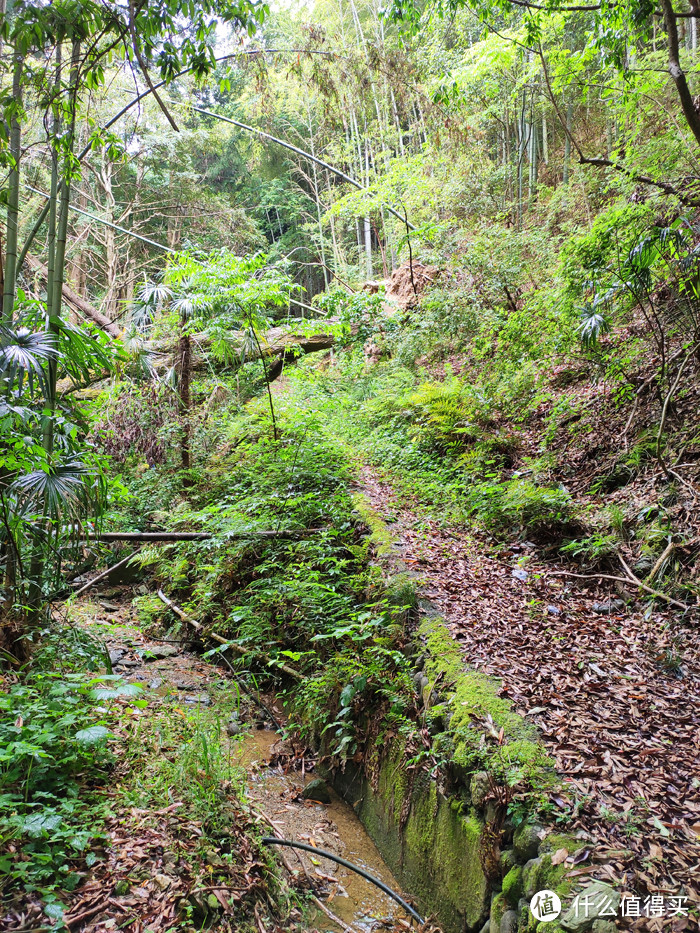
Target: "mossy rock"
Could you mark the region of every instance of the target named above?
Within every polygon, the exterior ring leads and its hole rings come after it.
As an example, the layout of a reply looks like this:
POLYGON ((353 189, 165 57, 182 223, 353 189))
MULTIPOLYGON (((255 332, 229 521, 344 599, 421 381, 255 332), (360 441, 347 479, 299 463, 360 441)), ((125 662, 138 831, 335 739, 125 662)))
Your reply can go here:
MULTIPOLYGON (((556 837, 551 837, 556 848, 541 853, 539 857, 528 862, 523 869, 523 890, 524 896, 527 901, 538 891, 545 890, 552 890, 559 896, 563 905, 570 895, 572 888, 571 882, 566 878, 567 868, 566 864, 552 865, 552 855, 557 849, 567 847, 562 845, 556 846, 557 842, 565 838, 571 843, 570 837, 556 837)), ((528 911, 528 922, 525 928, 530 933, 541 928, 549 933, 556 933, 560 926, 551 922, 541 923, 528 911)))
POLYGON ((505 897, 501 892, 493 896, 491 904, 489 933, 500 933, 500 926, 503 915, 510 907, 505 897))
POLYGON ((507 873, 503 880, 502 887, 502 893, 508 904, 513 908, 517 907, 518 901, 523 897, 523 870, 522 866, 516 865, 507 873))
POLYGON ((485 770, 499 772, 507 760, 509 769, 521 769, 530 785, 542 790, 555 785, 556 775, 553 764, 540 741, 536 727, 515 712, 510 701, 499 695, 500 681, 467 668, 461 650, 449 633, 444 619, 434 614, 422 620, 418 633, 426 649, 424 672, 430 687, 437 684, 446 698, 442 705, 449 709, 448 731, 453 736, 455 745, 452 767, 456 774, 485 770), (496 728, 503 728, 505 737, 503 745, 482 745, 482 730, 474 727, 474 720, 480 721, 485 716, 490 716, 496 728))

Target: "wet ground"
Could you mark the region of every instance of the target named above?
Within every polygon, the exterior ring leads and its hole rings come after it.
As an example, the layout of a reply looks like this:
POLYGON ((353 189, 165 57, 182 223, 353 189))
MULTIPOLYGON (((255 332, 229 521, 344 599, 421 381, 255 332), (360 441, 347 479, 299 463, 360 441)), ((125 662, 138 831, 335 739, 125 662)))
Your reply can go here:
MULTIPOLYGON (((279 734, 269 729, 255 729, 242 737, 239 760, 249 772, 248 793, 250 802, 273 822, 277 835, 332 852, 368 871, 395 891, 400 893, 400 887, 351 807, 343 801, 329 788, 331 803, 323 804, 302 799, 303 786, 318 777, 312 772, 285 772, 281 764, 269 766, 281 753, 284 758, 284 743, 279 734)), ((322 857, 298 850, 285 849, 286 855, 292 864, 299 858, 314 882, 324 892, 324 901, 343 922, 364 933, 380 929, 410 928, 407 916, 398 904, 376 887, 357 874, 322 857)), ((315 921, 321 929, 339 929, 320 912, 315 921)))

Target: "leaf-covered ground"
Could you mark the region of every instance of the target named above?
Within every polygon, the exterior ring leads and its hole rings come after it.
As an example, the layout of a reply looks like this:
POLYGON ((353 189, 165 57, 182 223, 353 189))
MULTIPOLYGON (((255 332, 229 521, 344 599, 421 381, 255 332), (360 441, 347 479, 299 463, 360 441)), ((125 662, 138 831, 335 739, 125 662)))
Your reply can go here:
MULTIPOLYGON (((402 558, 423 582, 422 593, 444 616, 464 653, 465 664, 502 679, 502 694, 513 701, 517 711, 535 721, 564 781, 562 789, 553 796, 554 811, 570 815, 574 826, 591 845, 592 865, 572 868, 573 877, 590 875, 615 882, 631 894, 687 894, 689 905, 700 903, 700 659, 694 627, 671 621, 670 614, 637 601, 602 614, 603 603, 620 598, 605 582, 569 580, 537 559, 534 547, 515 545, 496 553, 485 541, 457 529, 446 529, 412 510, 383 479, 365 467, 361 482, 375 509, 396 519, 395 532, 401 543, 402 558)), ((693 918, 671 917, 672 929, 693 929, 693 918)))

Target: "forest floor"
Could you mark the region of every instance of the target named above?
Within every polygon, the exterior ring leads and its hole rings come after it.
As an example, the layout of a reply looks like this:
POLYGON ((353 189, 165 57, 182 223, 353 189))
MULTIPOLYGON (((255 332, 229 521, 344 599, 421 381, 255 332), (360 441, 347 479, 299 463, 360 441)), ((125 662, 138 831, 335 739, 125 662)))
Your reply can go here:
MULTIPOLYGON (((552 797, 553 811, 572 815, 573 827, 591 841, 592 865, 573 868, 571 876, 592 876, 617 883, 623 892, 688 896, 687 906, 700 903, 700 654, 693 629, 673 621, 673 614, 635 601, 626 602, 601 581, 573 581, 557 574, 539 558, 533 544, 495 547, 472 532, 440 525, 372 467, 360 468, 360 485, 375 510, 390 522, 404 562, 420 580, 420 593, 444 616, 468 666, 502 679, 501 695, 510 699, 518 712, 535 722, 564 782, 552 797)), ((684 929, 693 921, 676 916, 673 928, 684 929)))

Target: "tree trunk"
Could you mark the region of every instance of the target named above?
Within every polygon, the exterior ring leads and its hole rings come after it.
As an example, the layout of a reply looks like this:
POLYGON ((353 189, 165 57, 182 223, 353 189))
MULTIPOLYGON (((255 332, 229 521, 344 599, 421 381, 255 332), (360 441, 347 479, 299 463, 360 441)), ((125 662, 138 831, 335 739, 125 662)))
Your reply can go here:
POLYGON ((178 346, 178 403, 181 428, 181 465, 183 470, 189 470, 191 466, 191 453, 190 449, 191 431, 190 417, 191 399, 191 337, 185 330, 185 324, 181 321, 181 331, 178 346))
POLYGON ((671 0, 661 0, 661 8, 663 12, 664 23, 668 38, 668 50, 669 72, 675 83, 684 116, 688 125, 700 145, 700 113, 696 108, 685 74, 682 69, 680 62, 679 44, 677 19, 672 6, 671 0))
MULTIPOLYGON (((6 252, 3 288, 3 307, 2 318, 5 323, 11 323, 14 315, 14 304, 16 289, 18 237, 20 171, 21 149, 21 127, 17 115, 13 113, 10 130, 10 155, 14 163, 9 173, 6 230, 6 252)), ((17 107, 22 107, 22 76, 24 61, 20 52, 15 52, 12 91, 17 107)))

